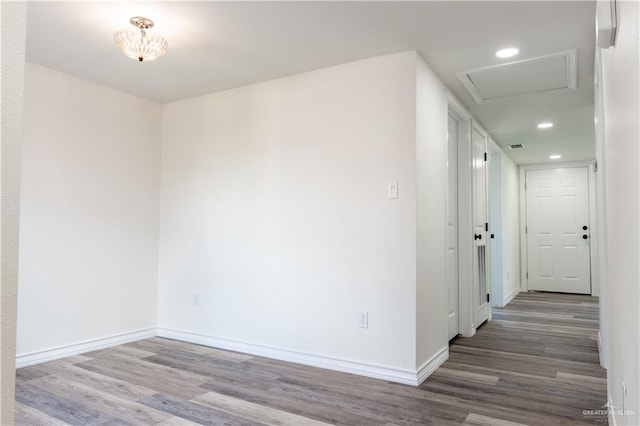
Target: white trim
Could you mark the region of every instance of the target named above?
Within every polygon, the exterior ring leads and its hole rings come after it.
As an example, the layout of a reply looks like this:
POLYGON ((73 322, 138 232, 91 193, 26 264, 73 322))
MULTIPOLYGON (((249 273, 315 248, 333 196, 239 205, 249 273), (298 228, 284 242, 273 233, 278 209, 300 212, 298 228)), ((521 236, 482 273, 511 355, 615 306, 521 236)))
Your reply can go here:
MULTIPOLYGON (((601 354, 601 345, 602 341, 601 334, 600 330, 598 330, 597 340, 598 350, 599 355, 601 354)), ((601 367, 606 368, 603 364, 602 360, 602 356, 599 356, 600 359, 600 363, 601 367)))
MULTIPOLYGON (((487 174, 487 210, 488 208, 487 221, 489 224, 489 230, 487 238, 489 282, 488 291, 490 295, 491 307, 502 307, 501 303, 503 299, 503 266, 502 257, 503 247, 502 212, 502 155, 506 155, 495 141, 489 135, 487 146, 488 157, 487 174), (492 239, 489 234, 494 234, 497 238, 492 239)), ((492 315, 490 310, 489 320, 492 315)))
POLYGON ((502 308, 503 307, 509 304, 519 293, 520 293, 521 289, 520 287, 517 287, 505 296, 502 302, 503 302, 502 308))
POLYGON ((457 243, 458 251, 458 334, 468 338, 475 334, 475 329, 472 324, 472 313, 473 305, 471 301, 472 294, 471 289, 460 283, 466 283, 472 275, 470 269, 472 265, 470 244, 468 244, 471 233, 471 217, 469 213, 471 202, 470 166, 471 168, 470 149, 471 115, 451 92, 448 92, 448 113, 452 114, 458 121, 457 157, 458 161, 457 167, 458 173, 457 177, 458 185, 457 191, 458 197, 458 239, 457 243))
POLYGON ((520 242, 521 248, 520 252, 521 264, 521 287, 523 292, 528 292, 528 281, 526 277, 527 267, 527 241, 525 229, 527 223, 526 212, 526 193, 525 189, 526 179, 526 172, 533 170, 543 170, 563 168, 573 168, 586 167, 588 172, 589 222, 590 233, 592 241, 590 249, 590 259, 591 295, 595 296, 599 296, 600 292, 600 277, 599 273, 598 254, 593 252, 598 249, 599 240, 598 235, 598 227, 596 202, 592 202, 591 199, 595 193, 595 174, 593 161, 580 161, 578 162, 551 163, 524 165, 520 166, 520 242))
POLYGON ((454 115, 458 121, 463 121, 471 119, 471 115, 462 104, 455 96, 452 92, 448 91, 448 112, 454 115))
MULTIPOLYGON (((471 225, 469 237, 471 244, 471 275, 469 291, 472 310, 472 327, 476 328, 483 323, 492 319, 492 308, 490 302, 485 301, 486 296, 482 295, 480 300, 475 300, 476 291, 474 281, 476 274, 476 268, 478 264, 478 247, 482 245, 474 242, 475 238, 471 240, 471 234, 475 234, 475 207, 475 178, 473 162, 473 130, 477 131, 484 140, 484 154, 488 155, 489 134, 476 119, 472 119, 469 140, 470 157, 471 161, 470 166, 470 190, 472 201, 469 210, 471 225), (485 308, 487 311, 485 320, 483 312, 485 308), (481 299, 483 303, 480 304, 481 299)), ((490 264, 490 258, 488 233, 483 226, 482 234, 484 235, 485 257, 485 274, 486 290, 487 294, 491 295, 490 264)), ((488 196, 489 186, 488 165, 485 160, 484 169, 484 193, 485 205, 484 212, 485 222, 488 223, 489 217, 489 200, 488 196)))
MULTIPOLYGON (((607 245, 607 227, 606 166, 606 151, 604 143, 605 139, 604 127, 606 123, 606 117, 604 111, 604 88, 602 84, 603 69, 600 49, 596 49, 595 62, 595 87, 594 106, 596 121, 595 137, 596 143, 596 157, 598 166, 595 178, 596 195, 595 197, 598 246, 597 260, 599 295, 599 328, 601 335, 600 363, 605 369, 608 364, 609 316, 608 290, 606 285, 607 269, 606 249, 607 245)), ((598 3, 597 10, 602 4, 598 3)))
POLYGON ((521 289, 524 293, 528 291, 528 281, 527 274, 528 270, 527 247, 527 238, 526 227, 527 223, 526 206, 526 184, 525 180, 526 172, 525 166, 519 166, 519 172, 520 176, 519 183, 519 202, 520 218, 519 222, 520 226, 520 272, 521 276, 520 281, 521 285, 521 289))
MULTIPOLYGON (((410 370, 360 362, 293 350, 289 349, 225 338, 211 336, 203 334, 168 328, 157 328, 157 336, 201 345, 259 356, 300 364, 353 374, 415 386, 418 386, 418 372, 410 370)), ((439 352, 436 357, 428 361, 430 363, 425 374, 430 374, 432 365, 438 366, 442 356, 439 352)), ((446 354, 448 357, 448 347, 446 354)))
POLYGON ((600 241, 598 229, 599 223, 598 216, 596 186, 597 185, 595 171, 596 164, 595 161, 589 165, 588 170, 589 215, 590 243, 590 256, 591 278, 591 296, 600 297, 600 268, 599 259, 600 251, 599 247, 600 241))
MULTIPOLYGON (((468 112, 451 92, 447 92, 447 132, 448 134, 449 116, 456 120, 458 137, 456 141, 456 168, 457 172, 456 179, 456 204, 457 208, 456 215, 457 221, 456 225, 457 239, 456 243, 458 266, 458 295, 456 315, 456 320, 458 326, 456 335, 468 335, 469 333, 465 331, 472 323, 466 324, 465 315, 460 313, 465 305, 464 299, 466 296, 460 292, 460 270, 464 267, 460 262, 460 190, 461 186, 460 179, 460 150, 466 142, 466 138, 461 130, 467 128, 471 117, 468 112)), ((445 306, 449 307, 449 288, 445 293, 445 306)), ((449 161, 449 140, 447 140, 447 156, 445 161, 449 161)), ((449 333, 449 325, 450 321, 447 317, 447 336, 449 333)), ((444 250, 446 254, 448 245, 445 237, 445 243, 444 250)), ((447 179, 447 189, 450 183, 447 179)))
POLYGON ((38 351, 16 355, 16 368, 19 368, 50 361, 92 351, 119 345, 156 336, 156 327, 129 332, 122 333, 100 338, 88 340, 76 343, 38 351))
POLYGON ((270 346, 205 335, 186 331, 166 328, 148 328, 131 332, 123 333, 43 350, 17 355, 16 360, 16 369, 42 363, 140 340, 155 337, 161 337, 228 350, 276 359, 284 361, 385 380, 415 386, 420 384, 448 359, 449 353, 448 346, 444 347, 428 360, 416 371, 409 370, 331 357, 270 346))
MULTIPOLYGON (((486 139, 487 139, 486 143, 488 143, 489 134, 475 118, 472 118, 472 123, 473 129, 475 129, 479 133, 486 139)), ((486 145, 485 143, 485 147, 486 149, 486 145)))
POLYGON ((597 33, 596 35, 597 47, 604 49, 615 47, 618 27, 616 0, 609 0, 609 7, 606 6, 606 0, 597 3, 596 12, 596 25, 597 33))
POLYGON ((449 355, 449 348, 450 347, 446 346, 428 360, 418 369, 417 374, 417 383, 418 387, 421 384, 438 368, 448 359, 449 355))
POLYGON ((449 232, 449 208, 452 199, 455 199, 455 230, 456 234, 455 243, 455 263, 454 268, 456 279, 453 284, 456 288, 456 301, 450 300, 451 283, 449 274, 451 273, 448 266, 445 267, 445 278, 444 305, 449 313, 450 305, 455 302, 455 313, 447 315, 446 325, 447 341, 460 334, 460 309, 459 304, 460 298, 459 271, 458 228, 458 178, 457 174, 458 162, 458 140, 459 114, 455 112, 455 106, 454 108, 449 100, 446 107, 447 108, 445 133, 447 136, 444 161, 447 166, 446 200, 445 207, 445 221, 444 225, 447 236, 443 239, 444 245, 443 250, 447 258, 449 256, 448 252, 449 246, 448 238, 449 232), (455 143, 455 182, 452 182, 449 178, 452 165, 450 160, 451 148, 455 143), (456 139, 453 143, 449 134, 449 122, 452 118, 455 123, 456 131, 456 139), (451 197, 451 190, 454 189, 453 185, 455 185, 455 196, 451 197), (454 323, 454 327, 452 327, 452 317, 455 317, 454 323), (452 329, 455 334, 451 336, 452 329))
POLYGON ((471 245, 472 237, 472 217, 471 213, 472 203, 471 164, 471 118, 458 122, 458 252, 459 302, 458 306, 459 326, 459 334, 465 337, 472 337, 476 331, 473 325, 473 293, 472 289, 473 267, 473 254, 471 245))

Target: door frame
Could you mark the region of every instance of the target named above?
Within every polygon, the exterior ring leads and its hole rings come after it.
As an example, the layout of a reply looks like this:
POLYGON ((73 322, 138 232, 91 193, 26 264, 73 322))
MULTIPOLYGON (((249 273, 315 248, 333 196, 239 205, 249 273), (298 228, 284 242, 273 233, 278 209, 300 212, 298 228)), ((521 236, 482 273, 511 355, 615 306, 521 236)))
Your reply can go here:
POLYGON ((596 163, 592 161, 552 163, 524 165, 520 166, 520 249, 521 289, 524 293, 528 291, 528 285, 527 270, 528 266, 527 237, 525 230, 527 225, 526 218, 526 201, 525 180, 527 171, 556 169, 563 168, 569 168, 586 167, 588 172, 588 192, 589 200, 588 204, 589 212, 590 246, 590 262, 591 296, 599 296, 600 292, 600 288, 598 254, 599 246, 597 223, 596 193, 595 189, 596 183, 595 175, 596 171, 596 163))
MULTIPOLYGON (((448 98, 448 112, 458 120, 458 229, 458 333, 464 337, 471 337, 476 333, 473 324, 473 296, 471 283, 473 267, 472 236, 472 216, 471 209, 472 203, 471 160, 471 135, 472 117, 460 102, 449 91, 448 98)), ((446 243, 442 250, 447 250, 446 243)))
MULTIPOLYGON (((479 305, 474 302, 475 285, 474 281, 476 272, 475 268, 479 266, 478 251, 475 239, 471 237, 477 232, 474 228, 476 208, 473 200, 470 207, 471 223, 471 234, 469 234, 469 241, 471 245, 471 276, 470 285, 472 309, 472 326, 474 330, 483 323, 492 319, 492 308, 490 300, 493 298, 491 284, 491 266, 489 233, 487 229, 489 221, 489 164, 488 160, 490 137, 487 131, 474 119, 472 121, 469 143, 470 158, 473 162, 473 133, 474 129, 484 139, 484 216, 486 225, 481 233, 484 235, 485 257, 485 289, 486 295, 481 296, 483 300, 487 295, 490 299, 481 304, 486 306, 487 313, 486 319, 476 323, 476 309, 479 305)), ((473 192, 475 188, 473 165, 471 165, 470 173, 471 177, 471 197, 475 198, 473 192)))
POLYGON ((491 307, 504 307, 504 301, 502 275, 503 268, 502 259, 503 236, 502 223, 502 158, 503 152, 493 138, 489 137, 488 146, 488 156, 489 160, 488 169, 488 209, 489 235, 494 234, 495 238, 488 237, 489 249, 490 274, 489 278, 491 291, 491 307))
POLYGON ((459 115, 453 110, 451 106, 448 106, 447 117, 447 175, 448 179, 455 178, 454 182, 447 180, 447 219, 446 223, 447 231, 445 251, 447 259, 446 258, 445 281, 447 284, 446 294, 447 318, 447 328, 448 342, 460 334, 460 309, 459 302, 460 298, 459 261, 459 244, 458 179, 458 158, 459 132, 461 120, 459 115), (449 215, 455 210, 455 263, 454 267, 450 268, 448 259, 450 246, 449 243, 449 215), (453 142, 449 131, 449 120, 455 121, 455 138, 453 142), (452 324, 450 313, 451 303, 455 303, 455 324, 452 324), (455 208, 450 210, 451 196, 452 189, 455 189, 455 208), (450 282, 450 276, 452 268, 456 276, 455 282, 450 282), (452 289, 455 289, 455 297, 450 297, 452 289), (455 165, 455 173, 450 169, 455 165), (455 159, 450 158, 455 152, 455 159), (450 336, 451 331, 455 331, 454 335, 450 336))

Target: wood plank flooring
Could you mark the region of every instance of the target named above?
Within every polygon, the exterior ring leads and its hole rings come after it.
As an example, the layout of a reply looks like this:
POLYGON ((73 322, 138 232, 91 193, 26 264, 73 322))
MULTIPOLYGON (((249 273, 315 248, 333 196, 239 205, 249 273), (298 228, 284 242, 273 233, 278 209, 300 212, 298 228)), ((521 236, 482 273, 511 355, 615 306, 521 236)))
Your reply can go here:
POLYGON ((493 320, 481 327, 473 338, 457 338, 451 343, 449 360, 418 388, 159 338, 153 338, 17 370, 16 421, 17 425, 193 425, 320 425, 333 424, 356 425, 545 425, 606 424, 606 418, 585 416, 583 410, 599 410, 606 402, 606 372, 599 367, 597 347, 598 307, 596 297, 528 292, 520 295, 505 308, 493 310, 493 320))

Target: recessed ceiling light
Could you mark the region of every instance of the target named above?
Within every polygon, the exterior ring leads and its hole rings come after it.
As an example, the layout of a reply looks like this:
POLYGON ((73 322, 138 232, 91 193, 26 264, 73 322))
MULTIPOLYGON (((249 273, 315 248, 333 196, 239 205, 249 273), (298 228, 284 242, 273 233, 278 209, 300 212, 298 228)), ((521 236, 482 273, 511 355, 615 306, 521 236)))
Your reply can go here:
POLYGON ((495 55, 499 58, 507 58, 512 57, 518 54, 519 53, 519 49, 515 47, 507 47, 509 48, 504 48, 497 51, 496 51, 495 55))
POLYGON ((553 155, 550 155, 549 158, 553 160, 562 158, 562 156, 557 154, 553 155))
POLYGON ((554 124, 551 122, 542 122, 537 125, 537 127, 540 129, 545 129, 553 127, 554 124))

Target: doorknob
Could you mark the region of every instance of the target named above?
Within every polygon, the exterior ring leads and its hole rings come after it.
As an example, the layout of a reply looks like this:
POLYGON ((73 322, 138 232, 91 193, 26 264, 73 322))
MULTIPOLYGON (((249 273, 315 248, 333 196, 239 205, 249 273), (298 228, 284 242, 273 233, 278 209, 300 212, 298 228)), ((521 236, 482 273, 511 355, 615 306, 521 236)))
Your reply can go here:
POLYGON ((482 234, 474 234, 474 240, 482 239, 482 234))
POLYGON ((583 230, 587 230, 588 228, 585 224, 582 228, 583 230))
POLYGON ((588 236, 585 234, 581 237, 586 240, 587 238, 588 240, 588 236))

